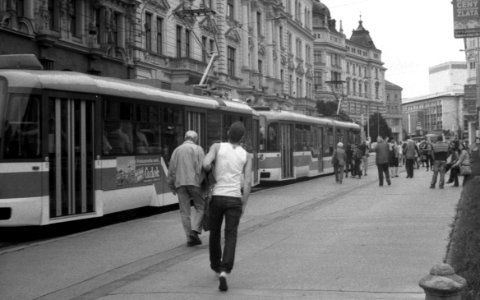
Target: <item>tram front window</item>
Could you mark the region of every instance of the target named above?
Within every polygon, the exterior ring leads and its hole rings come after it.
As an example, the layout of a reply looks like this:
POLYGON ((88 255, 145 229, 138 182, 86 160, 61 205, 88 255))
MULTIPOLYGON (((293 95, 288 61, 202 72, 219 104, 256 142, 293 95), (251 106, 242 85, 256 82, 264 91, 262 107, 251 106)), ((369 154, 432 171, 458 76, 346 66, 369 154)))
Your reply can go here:
POLYGON ((8 99, 4 108, 5 112, 5 119, 3 123, 2 150, 3 158, 14 159, 39 158, 41 154, 40 115, 40 100, 38 96, 25 94, 11 94, 8 99))

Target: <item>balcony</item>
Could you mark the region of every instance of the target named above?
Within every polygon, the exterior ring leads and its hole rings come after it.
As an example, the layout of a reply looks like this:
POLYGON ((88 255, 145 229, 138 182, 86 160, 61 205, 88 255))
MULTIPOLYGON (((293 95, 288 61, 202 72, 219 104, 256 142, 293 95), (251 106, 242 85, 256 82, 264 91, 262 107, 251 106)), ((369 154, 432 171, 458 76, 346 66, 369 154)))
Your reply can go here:
POLYGON ((203 73, 207 66, 207 63, 190 58, 184 57, 186 58, 174 58, 170 59, 170 68, 175 71, 176 70, 180 70, 184 71, 186 70, 199 73, 203 73))

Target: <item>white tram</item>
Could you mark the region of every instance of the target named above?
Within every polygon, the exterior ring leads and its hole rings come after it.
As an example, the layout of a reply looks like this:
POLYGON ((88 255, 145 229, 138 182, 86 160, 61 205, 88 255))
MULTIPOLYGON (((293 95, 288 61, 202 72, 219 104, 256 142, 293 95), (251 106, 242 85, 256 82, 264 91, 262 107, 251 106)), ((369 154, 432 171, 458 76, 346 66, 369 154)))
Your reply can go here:
POLYGON ((260 182, 292 180, 306 177, 310 177, 333 172, 333 167, 331 163, 331 156, 336 145, 340 141, 345 144, 360 143, 360 126, 354 123, 339 121, 327 118, 312 117, 297 113, 285 111, 274 111, 257 108, 260 118, 259 164, 260 182))
MULTIPOLYGON (((1 69, 0 77, 0 226, 43 225, 102 216, 107 214, 145 206, 161 206, 177 203, 177 198, 171 194, 166 183, 167 166, 172 150, 182 142, 186 130, 194 130, 199 133, 199 142, 206 151, 214 141, 225 140, 229 125, 238 120, 244 122, 247 132, 246 147, 256 156, 258 136, 258 114, 246 104, 162 90, 154 87, 124 80, 102 77, 67 71, 56 71, 1 69)), ((258 184, 258 173, 256 168, 254 178, 258 184)))

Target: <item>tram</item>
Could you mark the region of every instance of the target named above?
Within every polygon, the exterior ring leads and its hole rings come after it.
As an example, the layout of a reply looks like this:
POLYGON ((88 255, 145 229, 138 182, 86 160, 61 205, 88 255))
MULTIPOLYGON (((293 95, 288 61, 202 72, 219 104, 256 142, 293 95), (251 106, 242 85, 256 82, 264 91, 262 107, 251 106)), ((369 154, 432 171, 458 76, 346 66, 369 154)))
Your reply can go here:
MULTIPOLYGON (((226 139, 228 127, 235 121, 242 121, 247 128, 246 147, 257 158, 259 123, 259 115, 247 104, 162 90, 151 86, 118 79, 95 76, 69 71, 48 71, 31 69, 40 69, 38 62, 30 64, 22 61, 34 61, 29 55, 18 58, 9 57, 0 61, 23 66, 23 69, 0 68, 0 226, 44 225, 83 219, 100 217, 107 214, 147 206, 162 206, 177 203, 177 199, 169 190, 166 182, 169 158, 175 147, 182 143, 186 130, 195 130, 199 135, 199 143, 206 151, 213 142, 226 139)), ((258 183, 257 163, 254 158, 253 179, 258 183)))
POLYGON ((256 108, 260 116, 260 133, 258 165, 261 182, 293 180, 305 177, 311 177, 334 172, 331 160, 334 148, 338 142, 342 142, 346 145, 360 143, 360 128, 358 124, 325 118, 314 117, 287 111, 275 111, 263 108, 256 108))

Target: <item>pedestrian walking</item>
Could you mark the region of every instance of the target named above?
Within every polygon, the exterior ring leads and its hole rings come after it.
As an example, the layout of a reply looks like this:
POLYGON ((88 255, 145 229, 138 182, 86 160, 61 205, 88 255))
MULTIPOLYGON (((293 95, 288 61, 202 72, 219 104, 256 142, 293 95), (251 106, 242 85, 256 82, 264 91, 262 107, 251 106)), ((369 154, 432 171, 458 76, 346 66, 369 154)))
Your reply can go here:
POLYGON ((397 146, 397 144, 393 138, 389 138, 389 162, 390 178, 397 177, 398 177, 399 156, 397 146))
POLYGON ((359 147, 363 153, 362 160, 363 175, 366 176, 367 176, 368 163, 369 151, 369 147, 366 142, 365 140, 359 147))
POLYGON ((405 166, 407 174, 407 178, 413 178, 414 176, 414 166, 416 159, 419 155, 419 150, 417 146, 413 140, 409 139, 408 139, 406 143, 404 143, 403 153, 405 157, 405 166))
POLYGON ((439 183, 439 188, 442 189, 444 188, 445 176, 446 164, 449 154, 449 145, 443 141, 443 136, 439 135, 436 142, 433 144, 433 148, 432 155, 434 160, 433 169, 433 173, 430 188, 434 189, 437 181, 438 174, 440 174, 439 183))
MULTIPOLYGON (((462 166, 467 166, 471 168, 471 158, 470 154, 467 149, 467 147, 465 143, 460 143, 459 146, 460 151, 460 155, 457 162, 452 166, 460 168, 462 166)), ((463 174, 463 176, 460 172, 460 175, 464 177, 463 181, 462 186, 465 186, 466 182, 470 179, 472 175, 470 174, 463 174)))
POLYGON ((348 174, 350 171, 352 178, 353 176, 353 152, 352 147, 351 145, 347 143, 345 146, 346 159, 345 160, 345 177, 348 178, 348 174))
POLYGON ((210 234, 209 243, 210 265, 211 269, 219 275, 219 291, 228 291, 227 276, 232 270, 234 263, 238 228, 240 219, 246 207, 250 192, 251 187, 252 163, 252 155, 247 152, 241 145, 243 139, 245 134, 245 128, 242 122, 235 122, 231 126, 228 132, 228 142, 222 143, 214 143, 205 157, 203 164, 204 170, 209 171, 212 167, 212 163, 214 163, 214 175, 216 182, 213 188, 212 197, 209 208, 209 215, 210 234), (221 244, 221 233, 222 223, 225 218, 225 241, 223 251, 221 244))
POLYGON ((345 150, 342 148, 344 147, 343 143, 339 142, 337 145, 337 147, 334 151, 332 155, 332 164, 334 168, 334 171, 336 183, 342 184, 343 181, 344 169, 346 162, 347 158, 345 150))
POLYGON ((391 185, 389 170, 389 146, 381 137, 377 137, 377 145, 375 146, 376 158, 376 163, 378 171, 379 182, 379 186, 383 186, 384 178, 384 174, 388 185, 391 185))
POLYGON ((362 175, 361 164, 363 156, 363 152, 360 148, 360 145, 354 145, 353 158, 354 166, 354 175, 352 176, 358 176, 358 177, 360 180, 362 175))
MULTIPOLYGON (((460 155, 459 142, 460 141, 454 140, 456 141, 452 141, 449 145, 449 151, 450 159, 447 163, 446 168, 446 172, 450 171, 450 175, 448 181, 446 182, 447 184, 454 183, 453 187, 458 187, 459 185, 458 175, 459 173, 459 167, 457 166, 453 167, 458 160, 460 155)), ((433 162, 432 165, 433 167, 433 162)))
POLYGON ((196 132, 191 130, 186 132, 184 142, 173 151, 169 164, 168 175, 168 185, 173 194, 178 196, 179 206, 179 210, 183 227, 187 238, 187 247, 203 244, 199 237, 202 227, 201 227, 204 214, 204 200, 202 196, 201 185, 203 175, 202 170, 202 163, 205 155, 202 147, 196 144, 198 141, 198 136, 196 132), (191 205, 192 201, 195 209, 195 212, 192 219, 191 214, 191 205))

